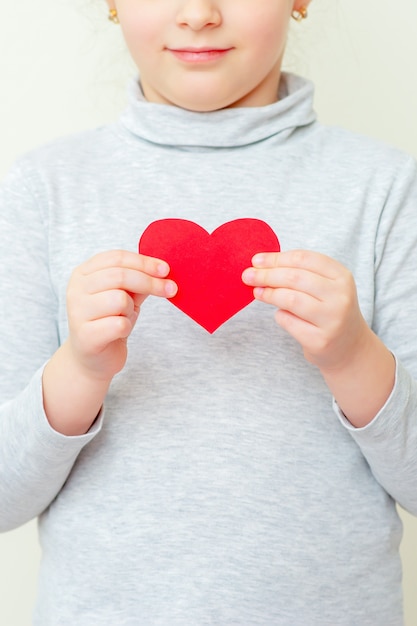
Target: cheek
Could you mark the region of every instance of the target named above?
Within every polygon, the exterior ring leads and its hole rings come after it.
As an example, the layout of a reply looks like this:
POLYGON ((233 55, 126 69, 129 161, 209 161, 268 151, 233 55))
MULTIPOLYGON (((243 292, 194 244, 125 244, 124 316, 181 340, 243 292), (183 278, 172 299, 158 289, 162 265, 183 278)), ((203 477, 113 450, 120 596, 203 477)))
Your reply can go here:
POLYGON ((141 11, 141 15, 136 15, 132 12, 124 19, 123 13, 119 17, 121 26, 126 44, 133 58, 136 63, 140 62, 158 49, 160 38, 161 29, 160 18, 152 13, 144 15, 141 11))
POLYGON ((273 16, 276 20, 265 21, 261 26, 261 28, 253 29, 253 40, 258 42, 259 47, 259 51, 265 58, 276 60, 281 56, 285 48, 288 28, 288 22, 280 16, 273 16))
MULTIPOLYGON (((239 33, 240 44, 242 48, 263 66, 277 61, 281 56, 285 48, 289 24, 289 17, 286 11, 276 9, 272 12, 269 5, 267 10, 261 6, 263 0, 258 0, 261 4, 258 5, 258 10, 254 15, 252 12, 252 19, 241 24, 235 32, 239 33)), ((239 22, 236 18, 235 24, 239 22)))

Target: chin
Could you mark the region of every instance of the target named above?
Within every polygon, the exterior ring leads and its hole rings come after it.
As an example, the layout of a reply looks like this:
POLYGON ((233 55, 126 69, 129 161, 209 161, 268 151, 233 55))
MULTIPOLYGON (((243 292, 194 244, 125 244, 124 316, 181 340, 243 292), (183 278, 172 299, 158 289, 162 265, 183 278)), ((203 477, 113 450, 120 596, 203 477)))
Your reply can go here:
POLYGON ((235 98, 213 98, 212 94, 206 98, 203 98, 201 93, 197 99, 194 92, 192 96, 188 97, 180 96, 181 97, 171 99, 171 104, 190 111, 197 112, 210 112, 220 110, 234 106, 237 101, 235 98))
POLYGON ((227 108, 233 105, 225 104, 219 104, 215 103, 211 104, 206 102, 202 103, 192 103, 189 102, 185 103, 179 103, 174 105, 193 112, 211 112, 227 108))
POLYGON ((234 105, 240 98, 236 96, 236 92, 231 89, 226 89, 222 81, 211 81, 203 76, 203 80, 196 80, 195 76, 192 81, 185 81, 181 84, 175 85, 175 88, 166 91, 165 96, 170 103, 184 109, 196 112, 210 112, 230 107, 234 105))

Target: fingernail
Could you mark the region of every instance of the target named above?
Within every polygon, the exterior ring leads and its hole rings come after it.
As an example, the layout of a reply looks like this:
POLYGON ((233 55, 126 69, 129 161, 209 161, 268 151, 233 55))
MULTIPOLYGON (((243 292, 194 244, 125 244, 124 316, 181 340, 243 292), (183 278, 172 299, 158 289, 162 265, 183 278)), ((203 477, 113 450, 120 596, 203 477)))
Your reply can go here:
POLYGON ((254 297, 257 298, 261 298, 264 291, 264 288, 262 287, 256 287, 254 290, 254 297))
POLYGON ((252 259, 253 264, 256 265, 261 265, 264 263, 265 259, 265 255, 261 254, 256 254, 252 259))
POLYGON ((165 292, 167 296, 168 297, 172 297, 176 294, 177 290, 177 287, 175 283, 171 282, 167 282, 165 288, 165 292))
POLYGON ((255 274, 254 270, 251 268, 247 268, 242 274, 242 279, 248 282, 250 282, 254 280, 255 274))
POLYGON ((165 276, 169 273, 170 269, 168 264, 164 262, 162 262, 158 264, 157 269, 158 275, 163 276, 165 276))

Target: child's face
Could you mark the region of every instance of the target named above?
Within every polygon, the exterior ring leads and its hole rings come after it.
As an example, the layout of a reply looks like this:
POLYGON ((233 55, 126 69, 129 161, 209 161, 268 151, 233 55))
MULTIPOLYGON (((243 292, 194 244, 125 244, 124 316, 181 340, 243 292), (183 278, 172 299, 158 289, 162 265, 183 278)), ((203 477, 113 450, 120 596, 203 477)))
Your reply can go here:
POLYGON ((140 73, 142 87, 147 100, 158 103, 171 104, 195 111, 207 111, 234 106, 261 106, 276 102, 277 91, 289 20, 292 10, 308 4, 299 0, 221 0, 107 0, 110 8, 116 8, 127 45, 140 73))

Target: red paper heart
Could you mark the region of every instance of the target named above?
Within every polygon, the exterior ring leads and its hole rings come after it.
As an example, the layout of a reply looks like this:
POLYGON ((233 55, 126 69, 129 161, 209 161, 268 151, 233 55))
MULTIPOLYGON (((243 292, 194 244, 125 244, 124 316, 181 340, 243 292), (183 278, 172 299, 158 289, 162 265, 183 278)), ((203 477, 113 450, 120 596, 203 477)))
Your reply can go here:
POLYGON ((150 224, 143 233, 139 243, 139 253, 167 261, 170 266, 170 277, 178 284, 178 293, 169 300, 211 334, 221 325, 246 306, 253 301, 253 288, 244 284, 241 277, 243 270, 250 266, 253 255, 259 252, 280 251, 280 246, 277 237, 269 225, 259 219, 245 218, 233 220, 218 227, 211 235, 199 225, 187 220, 170 218, 156 221, 150 224))

